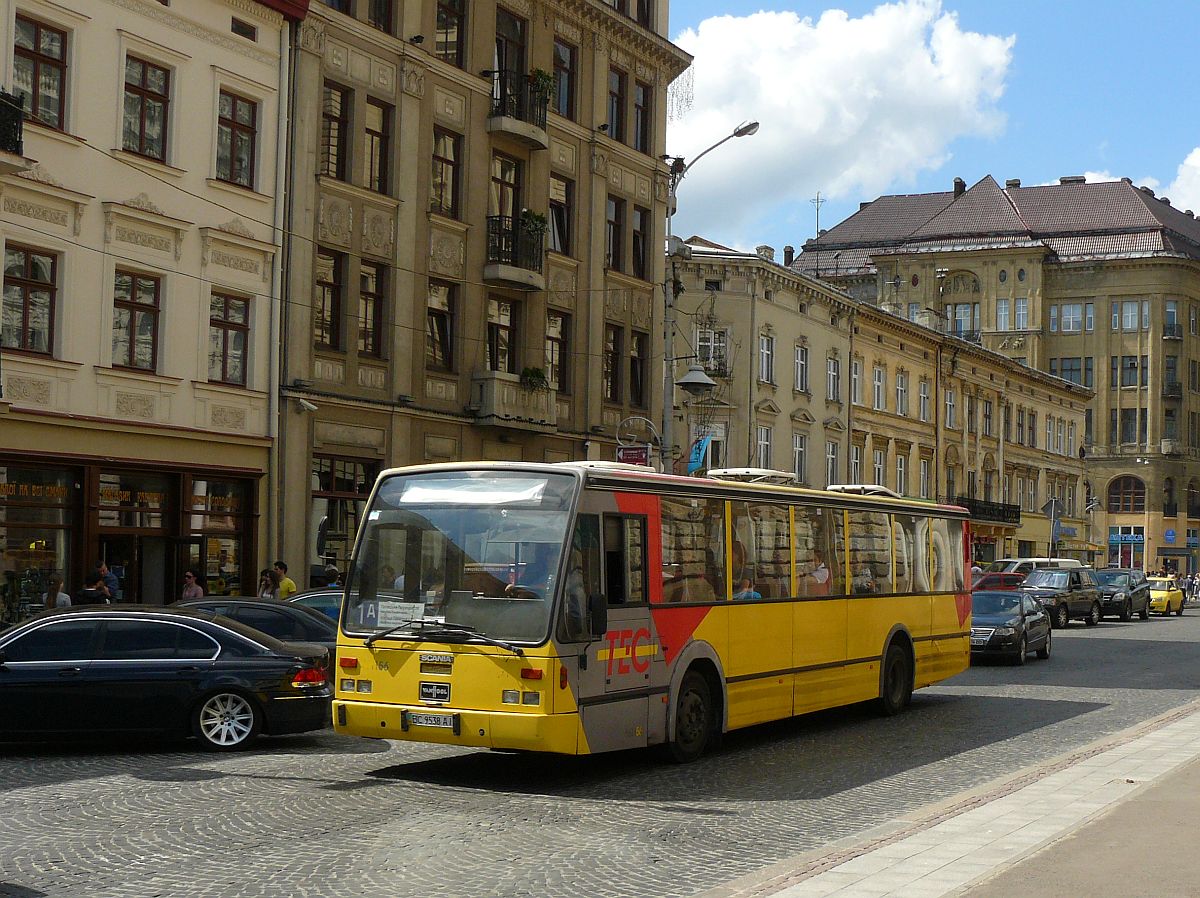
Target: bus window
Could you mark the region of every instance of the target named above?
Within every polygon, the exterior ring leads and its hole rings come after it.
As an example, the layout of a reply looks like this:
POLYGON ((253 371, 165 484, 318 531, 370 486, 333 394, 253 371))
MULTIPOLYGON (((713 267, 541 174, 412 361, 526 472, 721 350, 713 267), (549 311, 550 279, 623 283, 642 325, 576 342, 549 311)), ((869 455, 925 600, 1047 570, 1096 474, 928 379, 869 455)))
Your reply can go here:
POLYGON ((842 511, 816 506, 796 506, 793 540, 796 558, 797 580, 796 594, 802 596, 845 596, 844 567, 842 554, 843 538, 842 511))
POLYGON ((896 591, 901 593, 928 592, 927 519, 907 514, 895 514, 893 518, 893 544, 895 563, 896 591))
POLYGON ((731 502, 733 542, 732 549, 734 598, 779 598, 791 595, 789 544, 789 519, 787 506, 740 502, 731 502))
POLYGON ((606 515, 604 519, 604 563, 607 603, 611 606, 645 603, 645 518, 606 515))
POLYGON ((934 589, 938 591, 962 591, 964 587, 964 565, 962 535, 962 522, 955 520, 937 519, 933 521, 932 538, 932 553, 934 589))
POLYGON ((592 639, 587 621, 589 595, 601 593, 599 521, 598 516, 580 514, 573 532, 564 584, 564 609, 562 621, 562 639, 567 642, 588 641, 592 639))
POLYGON ((668 603, 689 602, 713 602, 725 596, 725 555, 724 500, 715 499, 663 497, 660 501, 661 517, 663 601, 668 603))
POLYGON ((889 517, 886 513, 853 510, 849 514, 850 540, 850 564, 853 594, 884 594, 892 592, 891 569, 891 543, 889 517))

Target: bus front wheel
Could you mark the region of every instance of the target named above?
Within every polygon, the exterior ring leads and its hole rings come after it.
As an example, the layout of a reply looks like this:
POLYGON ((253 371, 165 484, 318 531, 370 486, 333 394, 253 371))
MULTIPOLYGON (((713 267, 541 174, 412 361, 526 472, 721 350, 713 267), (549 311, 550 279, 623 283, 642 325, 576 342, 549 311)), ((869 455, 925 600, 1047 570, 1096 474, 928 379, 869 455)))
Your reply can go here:
POLYGON ((684 763, 694 761, 702 755, 710 743, 714 728, 714 713, 710 687, 704 676, 693 670, 684 675, 677 697, 674 736, 669 745, 670 756, 677 762, 684 763))
POLYGON ((892 642, 885 653, 880 697, 878 703, 880 711, 887 716, 896 715, 903 711, 911 699, 913 684, 913 678, 908 654, 901 644, 892 642))

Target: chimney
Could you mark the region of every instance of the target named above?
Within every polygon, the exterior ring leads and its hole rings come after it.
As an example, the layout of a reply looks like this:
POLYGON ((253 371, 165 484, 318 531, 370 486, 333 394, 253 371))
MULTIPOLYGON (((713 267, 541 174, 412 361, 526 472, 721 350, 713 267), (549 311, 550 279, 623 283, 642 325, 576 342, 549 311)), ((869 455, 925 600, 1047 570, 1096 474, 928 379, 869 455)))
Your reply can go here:
POLYGON ((1074 176, 1066 176, 1060 177, 1060 185, 1078 185, 1086 183, 1086 177, 1082 175, 1078 175, 1074 176))
POLYGON ((756 247, 756 253, 758 256, 766 261, 773 262, 774 260, 775 251, 773 247, 769 245, 760 245, 756 247))
POLYGON ((795 251, 793 246, 790 245, 786 245, 783 250, 784 254, 784 266, 791 267, 794 261, 794 255, 795 251))
POLYGON ((1139 189, 1151 197, 1155 197, 1155 192, 1147 186, 1141 186, 1139 189))
POLYGON ((956 198, 962 195, 966 189, 965 181, 960 177, 956 177, 953 182, 954 196, 956 198))
POLYGON ((1013 189, 1021 187, 1021 179, 1008 179, 1005 183, 1006 189, 1013 189))

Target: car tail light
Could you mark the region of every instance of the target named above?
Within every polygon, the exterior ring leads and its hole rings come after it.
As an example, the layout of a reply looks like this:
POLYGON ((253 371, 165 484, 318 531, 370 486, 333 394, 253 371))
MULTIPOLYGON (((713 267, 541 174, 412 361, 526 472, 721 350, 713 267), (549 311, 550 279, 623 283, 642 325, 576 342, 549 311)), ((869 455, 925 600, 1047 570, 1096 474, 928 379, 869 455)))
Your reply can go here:
POLYGON ((296 687, 302 687, 318 685, 324 685, 326 681, 325 671, 320 668, 302 668, 293 675, 292 685, 296 687))

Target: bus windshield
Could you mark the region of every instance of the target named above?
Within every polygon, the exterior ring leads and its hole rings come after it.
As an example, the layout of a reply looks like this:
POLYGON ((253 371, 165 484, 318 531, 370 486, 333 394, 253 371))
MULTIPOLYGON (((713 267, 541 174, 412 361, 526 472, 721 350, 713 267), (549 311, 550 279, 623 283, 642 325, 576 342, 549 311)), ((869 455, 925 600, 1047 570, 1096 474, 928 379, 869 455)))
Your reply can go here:
POLYGON ((382 480, 369 509, 349 576, 342 626, 347 631, 377 632, 394 629, 399 638, 417 632, 436 632, 440 641, 454 627, 463 641, 472 633, 509 642, 539 642, 546 639, 576 485, 574 476, 525 471, 473 470, 397 474, 382 480))

